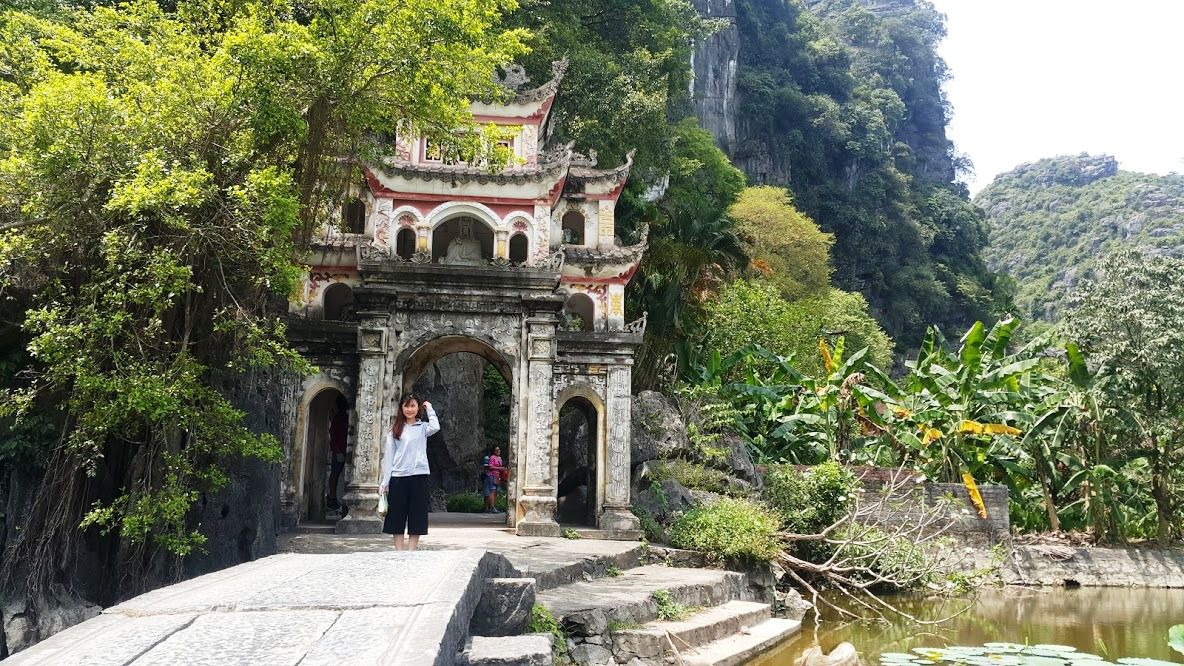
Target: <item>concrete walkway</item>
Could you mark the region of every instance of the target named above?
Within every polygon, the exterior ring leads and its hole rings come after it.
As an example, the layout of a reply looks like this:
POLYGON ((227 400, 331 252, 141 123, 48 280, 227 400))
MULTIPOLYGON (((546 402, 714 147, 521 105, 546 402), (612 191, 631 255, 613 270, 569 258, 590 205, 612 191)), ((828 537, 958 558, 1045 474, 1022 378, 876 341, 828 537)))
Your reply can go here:
MULTIPOLYGON (((505 515, 434 513, 429 517, 429 534, 420 541, 420 549, 424 551, 467 549, 481 549, 504 556, 517 576, 535 578, 540 589, 547 589, 592 577, 602 577, 611 566, 623 569, 638 566, 643 555, 640 542, 516 536, 512 529, 504 526, 505 515)), ((288 533, 279 538, 279 552, 301 553, 389 552, 393 549, 390 535, 341 535, 329 533, 288 533)))
POLYGON ((15 666, 39 665, 138 666, 185 664, 201 666, 376 664, 453 664, 468 635, 469 623, 487 578, 505 575, 509 567, 503 558, 477 549, 443 552, 404 553, 280 554, 240 565, 150 592, 108 609, 99 616, 68 629, 5 660, 15 666))

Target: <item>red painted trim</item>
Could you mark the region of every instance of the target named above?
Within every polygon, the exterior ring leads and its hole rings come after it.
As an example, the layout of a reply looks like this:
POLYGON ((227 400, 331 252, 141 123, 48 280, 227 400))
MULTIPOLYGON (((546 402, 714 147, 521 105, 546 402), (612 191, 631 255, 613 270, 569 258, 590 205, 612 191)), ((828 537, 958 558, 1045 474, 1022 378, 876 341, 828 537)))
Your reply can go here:
POLYGON ((497 205, 514 206, 554 205, 562 191, 566 177, 560 178, 555 187, 542 198, 500 197, 490 197, 471 195, 451 195, 447 196, 396 191, 383 186, 368 168, 362 168, 373 196, 400 200, 443 203, 454 201, 479 202, 493 207, 497 205))

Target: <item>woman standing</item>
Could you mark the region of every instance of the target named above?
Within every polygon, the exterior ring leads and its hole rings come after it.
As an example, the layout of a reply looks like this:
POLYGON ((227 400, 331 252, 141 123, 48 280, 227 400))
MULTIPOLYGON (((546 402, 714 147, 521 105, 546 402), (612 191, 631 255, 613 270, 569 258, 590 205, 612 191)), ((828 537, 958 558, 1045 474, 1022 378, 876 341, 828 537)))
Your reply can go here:
POLYGON ((430 402, 422 401, 415 395, 407 395, 400 402, 399 411, 386 438, 381 492, 388 495, 388 511, 385 518, 383 532, 393 535, 395 550, 404 550, 404 532, 409 536, 407 550, 416 550, 420 536, 427 534, 430 499, 429 468, 426 446, 428 437, 440 431, 440 424, 430 402))

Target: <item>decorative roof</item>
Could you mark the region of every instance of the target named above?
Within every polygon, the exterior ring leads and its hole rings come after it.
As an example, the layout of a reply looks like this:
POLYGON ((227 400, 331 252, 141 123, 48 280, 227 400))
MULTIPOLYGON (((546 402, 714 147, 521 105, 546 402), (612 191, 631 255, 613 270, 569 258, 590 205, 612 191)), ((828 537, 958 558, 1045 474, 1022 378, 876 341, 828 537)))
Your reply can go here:
POLYGON ((389 176, 400 176, 411 179, 420 179, 425 181, 447 179, 463 183, 472 182, 481 183, 518 184, 552 179, 568 170, 571 160, 571 146, 567 145, 541 154, 537 164, 524 167, 512 167, 493 172, 484 167, 465 164, 416 164, 389 158, 379 166, 379 170, 389 176))
POLYGON ((627 178, 632 166, 635 150, 630 150, 627 154, 625 163, 612 169, 596 169, 596 154, 593 150, 588 157, 577 155, 573 157, 565 190, 576 192, 582 191, 586 185, 597 182, 614 184, 622 182, 627 178))
POLYGON ((640 259, 643 254, 648 247, 648 243, 643 242, 632 246, 614 246, 606 249, 578 246, 563 245, 563 251, 567 262, 575 264, 597 264, 602 265, 631 264, 640 259))
MULTIPOLYGON (((529 103, 543 101, 555 95, 568 66, 568 59, 557 60, 551 64, 552 78, 546 83, 535 88, 523 90, 521 88, 530 82, 521 65, 513 64, 504 67, 504 74, 499 76, 495 72, 494 79, 496 83, 515 95, 508 103, 529 103)), ((482 101, 491 102, 499 101, 491 98, 482 101)))

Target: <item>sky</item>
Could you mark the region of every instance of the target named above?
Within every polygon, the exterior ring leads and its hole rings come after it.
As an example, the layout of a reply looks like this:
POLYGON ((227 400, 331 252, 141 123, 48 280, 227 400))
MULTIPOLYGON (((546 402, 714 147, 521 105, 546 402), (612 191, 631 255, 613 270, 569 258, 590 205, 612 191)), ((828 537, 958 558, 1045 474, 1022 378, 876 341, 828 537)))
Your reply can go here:
POLYGON ((990 183, 995 175, 1040 158, 1085 152, 1116 156, 1122 169, 1155 173, 1184 172, 1184 0, 930 0, 947 18, 948 36, 938 49, 954 77, 945 85, 954 113, 948 133, 958 150, 974 162, 975 174, 965 178, 973 194, 990 183))

